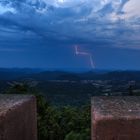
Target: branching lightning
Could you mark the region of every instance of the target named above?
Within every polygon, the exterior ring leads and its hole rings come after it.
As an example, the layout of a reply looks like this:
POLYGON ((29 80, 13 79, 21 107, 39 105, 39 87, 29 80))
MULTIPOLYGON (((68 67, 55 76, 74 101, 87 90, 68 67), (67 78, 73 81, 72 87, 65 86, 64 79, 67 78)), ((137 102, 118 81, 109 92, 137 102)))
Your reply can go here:
POLYGON ((90 53, 78 51, 80 50, 78 48, 80 47, 77 45, 75 45, 75 54, 77 55, 81 55, 88 56, 89 57, 89 61, 92 69, 95 69, 95 65, 93 61, 92 55, 90 53))

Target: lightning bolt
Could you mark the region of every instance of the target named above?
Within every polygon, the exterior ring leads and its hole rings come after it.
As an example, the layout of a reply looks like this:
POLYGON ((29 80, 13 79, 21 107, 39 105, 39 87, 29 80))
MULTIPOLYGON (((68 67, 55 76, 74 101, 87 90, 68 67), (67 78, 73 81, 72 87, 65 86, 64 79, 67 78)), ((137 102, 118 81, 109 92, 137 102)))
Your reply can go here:
POLYGON ((92 69, 95 69, 95 65, 93 61, 92 55, 90 53, 78 51, 80 50, 78 48, 80 47, 77 45, 73 46, 75 47, 75 54, 78 55, 82 55, 90 57, 89 58, 90 64, 92 69))

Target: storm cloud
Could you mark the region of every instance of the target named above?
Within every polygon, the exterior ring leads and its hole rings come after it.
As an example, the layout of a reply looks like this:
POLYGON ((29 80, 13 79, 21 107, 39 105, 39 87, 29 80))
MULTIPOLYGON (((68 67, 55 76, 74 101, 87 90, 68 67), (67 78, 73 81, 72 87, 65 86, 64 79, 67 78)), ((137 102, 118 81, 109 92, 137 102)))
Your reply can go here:
MULTIPOLYGON (((16 52, 23 53, 28 50, 30 52, 37 52, 42 51, 41 53, 46 51, 46 53, 52 48, 56 49, 58 47, 62 46, 64 51, 65 46, 72 46, 76 44, 83 45, 88 48, 86 49, 92 53, 94 47, 100 47, 104 49, 104 47, 119 48, 123 48, 133 50, 140 49, 140 1, 136 0, 0 0, 0 52, 16 52), (40 47, 43 50, 39 50, 40 47)), ((43 58, 47 59, 46 57, 43 58)))
POLYGON ((140 28, 140 10, 139 12, 140 6, 140 2, 136 0, 101 0, 81 0, 77 1, 73 0, 12 0, 14 1, 8 0, 4 1, 0 1, 0 26, 1 34, 0 32, 1 39, 9 38, 10 39, 20 35, 22 39, 22 37, 34 39, 41 39, 49 41, 61 41, 65 42, 76 43, 80 42, 87 43, 97 42, 101 41, 106 42, 114 42, 115 46, 122 47, 129 39, 129 45, 126 44, 126 47, 139 48, 140 32, 139 34, 140 28))

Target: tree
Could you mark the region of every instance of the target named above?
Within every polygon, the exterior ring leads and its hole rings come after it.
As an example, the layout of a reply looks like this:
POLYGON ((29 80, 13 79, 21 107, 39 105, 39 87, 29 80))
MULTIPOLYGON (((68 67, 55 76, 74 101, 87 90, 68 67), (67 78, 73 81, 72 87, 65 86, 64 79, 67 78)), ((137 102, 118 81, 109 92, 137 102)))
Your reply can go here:
POLYGON ((32 94, 36 96, 37 102, 37 114, 38 136, 38 140, 90 140, 90 106, 84 106, 80 108, 76 107, 69 106, 57 107, 49 104, 44 96, 41 95, 36 89, 36 88, 31 86, 31 84, 24 82, 13 82, 15 83, 11 83, 6 93, 13 94, 17 93, 18 94, 32 94))

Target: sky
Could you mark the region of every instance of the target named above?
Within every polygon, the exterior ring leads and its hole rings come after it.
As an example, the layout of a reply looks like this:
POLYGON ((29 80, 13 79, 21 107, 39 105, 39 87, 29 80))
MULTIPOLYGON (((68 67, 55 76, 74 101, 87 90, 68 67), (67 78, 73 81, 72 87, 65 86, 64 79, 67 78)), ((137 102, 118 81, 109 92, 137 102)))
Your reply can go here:
POLYGON ((140 70, 140 0, 0 0, 0 67, 20 67, 54 69, 119 69, 126 70, 131 69, 136 70, 140 70))

